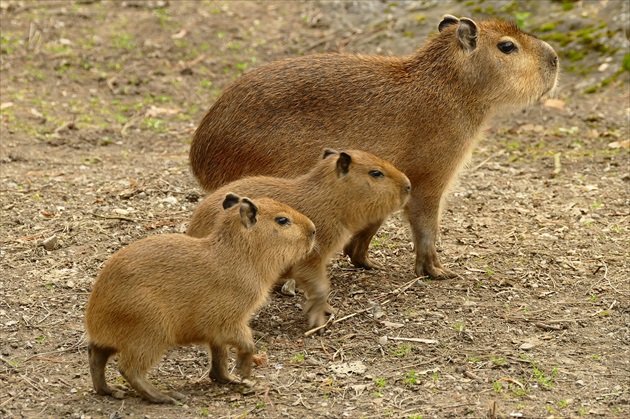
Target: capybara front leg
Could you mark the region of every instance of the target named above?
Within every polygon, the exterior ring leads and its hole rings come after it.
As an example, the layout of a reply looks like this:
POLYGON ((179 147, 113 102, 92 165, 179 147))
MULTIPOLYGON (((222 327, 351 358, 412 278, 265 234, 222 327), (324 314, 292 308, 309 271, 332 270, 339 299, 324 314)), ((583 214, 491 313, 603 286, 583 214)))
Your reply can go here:
POLYGON ((306 294, 307 300, 304 305, 304 312, 307 314, 309 327, 319 327, 326 323, 326 313, 331 313, 335 311, 327 302, 330 289, 330 283, 325 268, 325 264, 319 259, 315 257, 311 257, 293 268, 292 273, 296 280, 304 290, 306 294))
POLYGON ((456 273, 442 266, 437 254, 436 247, 436 243, 439 225, 440 211, 440 198, 433 197, 431 198, 414 195, 406 207, 407 214, 411 227, 414 241, 416 257, 415 270, 416 275, 421 276, 428 276, 435 280, 441 280, 458 277, 456 273))
POLYGON ((368 255, 368 249, 372 239, 380 227, 383 220, 372 224, 354 235, 344 248, 344 254, 350 257, 353 264, 357 267, 368 269, 373 269, 379 267, 378 263, 374 262, 368 255))

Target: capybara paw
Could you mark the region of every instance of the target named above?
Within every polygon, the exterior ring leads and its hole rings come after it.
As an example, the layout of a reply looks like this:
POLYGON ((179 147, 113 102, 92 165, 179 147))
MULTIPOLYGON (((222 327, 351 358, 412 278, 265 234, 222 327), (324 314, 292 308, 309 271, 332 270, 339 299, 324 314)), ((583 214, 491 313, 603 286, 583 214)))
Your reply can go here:
POLYGON ((421 276, 427 276, 434 280, 444 280, 456 278, 460 277, 457 273, 443 267, 437 267, 431 264, 420 266, 416 265, 416 275, 421 276))
POLYGON ((239 382, 240 381, 238 377, 232 374, 227 373, 223 374, 216 374, 212 372, 211 371, 210 376, 213 380, 223 384, 234 384, 239 382))
POLYGON ((119 399, 124 397, 126 392, 128 388, 124 386, 116 384, 113 385, 95 389, 96 393, 100 395, 109 395, 119 399))
POLYGON ((380 268, 380 265, 372 259, 366 255, 363 255, 359 257, 353 256, 355 257, 351 256, 350 255, 352 264, 356 267, 370 270, 371 269, 376 269, 380 268))
POLYGON ((308 315, 308 320, 309 328, 313 328, 323 326, 327 322, 325 313, 323 309, 317 309, 315 310, 311 310, 308 315))
POLYGON ((179 402, 185 401, 187 398, 187 396, 181 393, 174 391, 165 391, 164 393, 171 398, 179 402))
POLYGON ((242 379, 241 383, 245 386, 249 388, 254 387, 254 386, 256 383, 256 381, 251 379, 242 379))

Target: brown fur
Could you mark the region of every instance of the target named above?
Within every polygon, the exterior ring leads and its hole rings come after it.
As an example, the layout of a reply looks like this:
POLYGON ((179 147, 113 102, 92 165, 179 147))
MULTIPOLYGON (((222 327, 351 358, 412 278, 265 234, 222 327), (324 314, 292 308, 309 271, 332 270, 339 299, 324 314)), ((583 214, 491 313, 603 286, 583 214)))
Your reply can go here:
POLYGON ((313 221, 317 228, 316 251, 290 269, 282 277, 295 279, 306 291, 308 298, 305 310, 308 314, 310 326, 319 326, 325 322, 325 313, 331 310, 326 301, 329 293, 329 282, 326 272, 326 266, 332 256, 344 246, 354 234, 375 223, 379 223, 393 211, 402 207, 409 197, 410 185, 408 178, 389 163, 368 153, 357 150, 346 150, 339 153, 333 150, 326 150, 323 158, 306 174, 293 179, 265 177, 261 176, 241 179, 228 184, 206 197, 196 208, 186 234, 201 238, 213 230, 220 208, 219 202, 228 190, 239 194, 254 197, 266 196, 280 200, 306 215, 313 221), (371 171, 379 171, 383 177, 373 177, 371 171))
POLYGON ((224 207, 216 228, 208 237, 201 239, 179 234, 153 236, 134 243, 116 253, 108 260, 95 283, 87 305, 85 321, 89 340, 88 350, 90 367, 94 388, 98 394, 111 394, 113 390, 106 384, 104 371, 109 357, 117 353, 119 370, 132 387, 151 402, 174 402, 184 396, 176 392, 161 392, 146 380, 146 373, 162 356, 165 350, 178 345, 208 344, 212 357, 211 377, 224 383, 237 380, 227 370, 228 345, 234 346, 238 352, 237 365, 243 378, 249 377, 254 346, 248 323, 252 314, 264 302, 269 290, 280 274, 311 251, 314 245, 315 226, 308 218, 284 204, 265 198, 252 201, 230 194, 224 196, 224 207), (290 224, 280 225, 279 217, 289 218, 290 224))
MULTIPOLYGON (((195 133, 190 153, 191 168, 204 189, 210 190, 244 175, 290 176, 303 173, 305 165, 325 146, 359 148, 385 158, 405 173, 411 181, 413 189, 406 211, 414 235, 417 275, 425 274, 437 279, 456 276, 439 263, 435 247, 443 196, 470 155, 485 123, 495 112, 509 106, 524 106, 537 100, 555 87, 559 68, 556 54, 548 44, 519 30, 514 24, 493 20, 476 23, 466 18, 459 19, 446 15, 439 26, 440 31, 416 52, 404 57, 389 57, 343 54, 312 55, 270 63, 246 74, 228 86, 206 115, 195 133), (509 54, 499 51, 498 44, 509 40, 519 49, 509 54)), ((354 237, 345 250, 356 265, 371 267, 366 248, 380 224, 376 223, 354 237)))

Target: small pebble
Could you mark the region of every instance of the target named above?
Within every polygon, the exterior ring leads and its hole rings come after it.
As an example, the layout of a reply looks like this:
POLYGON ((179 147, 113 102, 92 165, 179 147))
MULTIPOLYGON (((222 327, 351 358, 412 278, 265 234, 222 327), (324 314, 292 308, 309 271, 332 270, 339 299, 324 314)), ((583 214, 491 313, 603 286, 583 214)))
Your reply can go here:
POLYGON ((386 336, 380 336, 378 340, 379 345, 383 346, 387 344, 388 342, 388 337, 386 336))
POLYGON ((123 391, 118 390, 114 390, 111 395, 115 398, 118 399, 123 399, 125 394, 123 391))
POLYGON ((51 251, 54 250, 58 242, 58 237, 55 235, 52 236, 43 240, 40 244, 40 246, 44 247, 47 251, 51 251))
POLYGON ((375 319, 379 319, 384 316, 385 316, 385 313, 378 305, 374 305, 372 309, 372 312, 375 319))

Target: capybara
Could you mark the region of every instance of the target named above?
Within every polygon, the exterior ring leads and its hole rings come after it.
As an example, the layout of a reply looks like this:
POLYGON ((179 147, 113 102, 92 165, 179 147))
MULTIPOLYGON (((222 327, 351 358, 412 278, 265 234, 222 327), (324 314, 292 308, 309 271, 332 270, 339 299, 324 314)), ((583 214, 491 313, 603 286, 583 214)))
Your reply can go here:
MULTIPOLYGON (((273 62, 245 74, 227 87, 206 114, 195 133, 190 152, 192 171, 204 189, 211 190, 245 175, 292 176, 306 172, 305 167, 323 147, 363 149, 387 160, 407 175, 412 184, 412 195, 405 209, 412 229, 416 253, 415 273, 440 279, 457 276, 439 262, 435 247, 443 197, 472 152, 484 126, 491 116, 504 108, 531 104, 555 88, 559 70, 558 57, 551 46, 534 36, 523 32, 513 23, 496 20, 480 21, 445 15, 438 26, 439 31, 415 52, 403 57, 368 56, 342 53, 313 55, 273 62)), ((368 245, 381 223, 375 222, 354 237, 344 249, 356 266, 374 267, 367 254, 368 245)))
POLYGON ((308 299, 304 309, 308 316, 310 326, 319 326, 325 323, 325 312, 332 311, 327 302, 330 286, 325 267, 335 253, 343 248, 353 235, 375 223, 380 223, 387 215, 403 206, 409 197, 411 188, 409 179, 389 163, 371 154, 358 150, 348 150, 340 151, 325 149, 322 156, 308 173, 292 179, 260 176, 243 178, 225 185, 209 195, 197 207, 189 224, 187 234, 197 237, 203 237, 212 231, 218 220, 221 199, 227 191, 256 198, 265 196, 284 202, 310 218, 317 227, 316 250, 285 272, 281 277, 294 279, 305 289, 308 299))
POLYGON ((237 364, 242 378, 247 378, 251 372, 254 344, 248 323, 255 310, 261 306, 279 275, 308 254, 314 246, 315 226, 307 217, 286 205, 267 198, 252 200, 227 193, 222 201, 223 210, 218 218, 216 228, 206 238, 195 238, 182 234, 157 235, 140 240, 117 252, 106 262, 94 285, 87 305, 85 321, 88 338, 89 365, 95 391, 99 394, 111 394, 113 390, 105 381, 105 367, 110 356, 119 353, 118 366, 122 375, 141 396, 154 403, 175 402, 185 396, 173 391, 160 391, 147 380, 146 372, 160 360, 165 350, 178 345, 205 344, 209 346, 211 357, 211 377, 220 382, 233 382, 238 380, 228 372, 228 350, 230 345, 237 349, 237 364))

